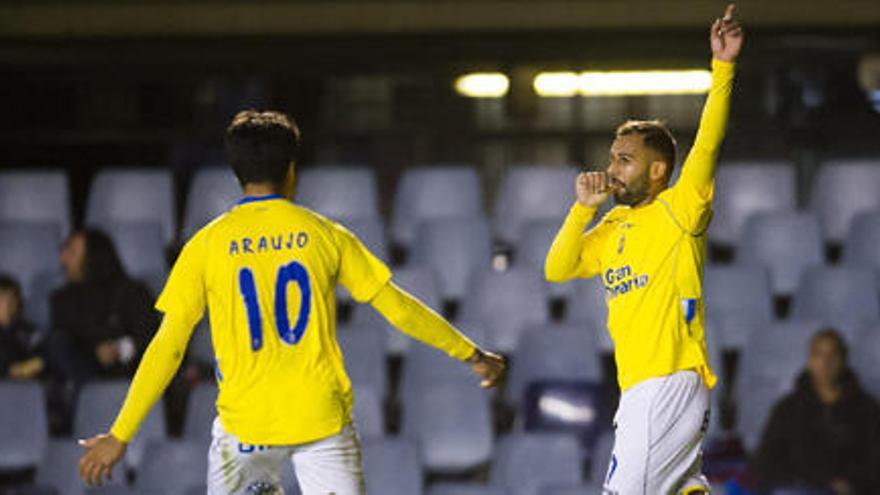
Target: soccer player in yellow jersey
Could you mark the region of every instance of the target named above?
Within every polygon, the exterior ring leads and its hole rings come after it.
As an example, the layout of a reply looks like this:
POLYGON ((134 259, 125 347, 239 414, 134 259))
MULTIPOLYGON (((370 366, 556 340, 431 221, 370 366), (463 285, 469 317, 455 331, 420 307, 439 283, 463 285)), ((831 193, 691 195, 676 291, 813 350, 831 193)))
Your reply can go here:
POLYGON ((342 226, 290 201, 295 181, 294 161, 299 139, 297 126, 281 113, 248 111, 237 114, 226 133, 228 158, 245 194, 238 204, 196 233, 183 249, 155 306, 164 314, 163 322, 143 357, 118 417, 109 432, 80 442, 87 450, 80 462, 80 473, 85 481, 99 485, 122 456, 151 407, 156 403, 180 364, 193 328, 208 308, 216 360, 219 395, 209 454, 208 492, 213 495, 281 494, 280 465, 286 458, 294 462, 300 488, 305 495, 351 495, 364 493, 358 442, 352 422, 352 389, 336 338, 336 285, 346 286, 356 301, 371 304, 398 329, 463 361, 469 361, 485 387, 493 386, 503 373, 505 365, 499 356, 484 352, 435 313, 393 283, 390 270, 342 226))
POLYGON ((615 418, 615 441, 603 493, 618 495, 654 495, 708 493, 708 484, 701 472, 701 443, 708 417, 709 391, 717 380, 707 360, 701 291, 706 229, 711 217, 715 164, 726 126, 735 65, 745 34, 733 17, 734 7, 729 4, 724 16, 711 26, 712 82, 696 139, 676 183, 669 188, 677 145, 668 129, 658 121, 629 121, 617 128, 607 171, 581 173, 576 180, 577 199, 550 249, 545 264, 546 279, 557 283, 580 277, 602 276, 608 307, 608 327, 615 345, 615 356, 622 395, 615 418), (583 233, 597 209, 613 193, 616 205, 593 230, 583 233))

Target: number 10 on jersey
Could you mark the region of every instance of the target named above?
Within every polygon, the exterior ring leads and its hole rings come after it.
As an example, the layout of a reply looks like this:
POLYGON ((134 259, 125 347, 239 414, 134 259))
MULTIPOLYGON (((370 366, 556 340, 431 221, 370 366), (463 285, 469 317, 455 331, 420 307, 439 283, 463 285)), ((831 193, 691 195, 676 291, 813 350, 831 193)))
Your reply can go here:
MULTIPOLYGON (((279 268, 276 278, 274 304, 275 323, 278 334, 282 341, 290 345, 295 345, 300 341, 307 327, 311 308, 311 291, 309 275, 305 267, 298 262, 294 261, 279 268), (287 286, 291 283, 296 283, 300 291, 301 302, 295 326, 291 327, 288 315, 287 286)), ((239 270, 239 287, 247 313, 250 335, 251 349, 256 352, 263 347, 263 323, 261 315, 256 284, 252 270, 246 267, 239 270)))

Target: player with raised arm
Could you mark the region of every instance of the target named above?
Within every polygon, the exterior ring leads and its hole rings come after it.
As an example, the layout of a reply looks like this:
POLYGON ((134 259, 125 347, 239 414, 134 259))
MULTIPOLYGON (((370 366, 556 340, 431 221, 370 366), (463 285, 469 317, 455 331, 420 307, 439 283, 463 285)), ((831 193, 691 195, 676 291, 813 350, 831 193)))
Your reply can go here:
POLYGON ((294 122, 278 112, 244 111, 236 116, 225 133, 229 160, 245 194, 239 203, 195 234, 183 249, 155 306, 165 315, 160 328, 145 352, 118 417, 109 432, 80 442, 86 450, 79 467, 83 480, 99 485, 122 456, 151 407, 156 403, 181 363, 193 329, 208 308, 217 364, 218 416, 213 425, 207 481, 209 495, 281 494, 280 466, 287 458, 293 461, 303 495, 364 494, 358 441, 352 422, 353 392, 336 338, 336 285, 347 287, 356 301, 370 304, 398 329, 460 360, 469 362, 486 387, 494 386, 506 368, 501 357, 481 350, 446 321, 393 283, 390 270, 344 227, 288 200, 293 194, 299 132, 294 122))
POLYGON ((608 307, 608 327, 614 342, 621 397, 615 417, 615 441, 603 492, 610 495, 653 495, 709 493, 709 484, 701 472, 701 444, 708 420, 709 392, 717 380, 707 360, 701 283, 706 245, 705 233, 711 217, 715 166, 727 123, 734 68, 745 35, 733 15, 735 6, 729 5, 724 15, 711 26, 712 82, 694 144, 673 187, 669 187, 677 145, 668 129, 658 121, 629 121, 617 128, 607 171, 581 173, 576 180, 577 199, 554 241, 546 259, 545 271, 548 281, 563 282, 578 277, 602 276, 608 307), (599 207, 612 193, 617 204, 596 227, 583 233, 599 207))

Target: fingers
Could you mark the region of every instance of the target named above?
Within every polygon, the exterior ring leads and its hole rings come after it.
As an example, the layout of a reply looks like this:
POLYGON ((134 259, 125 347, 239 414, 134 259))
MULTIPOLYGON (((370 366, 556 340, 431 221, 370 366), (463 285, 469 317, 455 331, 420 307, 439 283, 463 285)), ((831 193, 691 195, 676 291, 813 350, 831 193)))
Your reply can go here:
POLYGON ((90 437, 92 438, 78 440, 78 445, 86 449, 90 449, 90 448, 94 447, 98 439, 97 437, 90 437))
POLYGON ((732 21, 735 11, 736 7, 735 4, 731 3, 727 5, 727 6, 722 20, 728 22, 732 21))
POLYGON ((603 194, 608 192, 611 188, 610 180, 606 172, 583 172, 578 177, 578 183, 588 194, 603 194))

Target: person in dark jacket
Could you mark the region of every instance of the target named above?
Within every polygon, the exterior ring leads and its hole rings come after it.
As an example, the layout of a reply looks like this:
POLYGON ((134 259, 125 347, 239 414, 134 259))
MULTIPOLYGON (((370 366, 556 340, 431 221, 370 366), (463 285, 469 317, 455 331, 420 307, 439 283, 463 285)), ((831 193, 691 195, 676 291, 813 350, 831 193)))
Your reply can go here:
POLYGON ((154 300, 145 286, 127 276, 111 239, 101 231, 95 230, 76 231, 67 238, 61 249, 60 258, 66 282, 51 295, 50 314, 55 354, 63 356, 60 360, 67 376, 79 382, 92 378, 126 377, 132 374, 142 353, 158 326, 159 318, 153 307, 154 300))
POLYGON ((799 377, 794 391, 775 405, 758 448, 750 461, 750 472, 761 487, 804 486, 824 489, 839 495, 880 494, 880 408, 875 400, 863 390, 855 374, 847 365, 847 346, 840 334, 830 328, 819 332, 812 338, 806 368, 799 377))
POLYGON ((36 330, 33 324, 26 320, 23 313, 23 300, 21 288, 15 279, 7 275, 0 275, 0 378, 17 379, 33 379, 40 378, 46 367, 46 363, 42 355, 41 336, 36 330))

